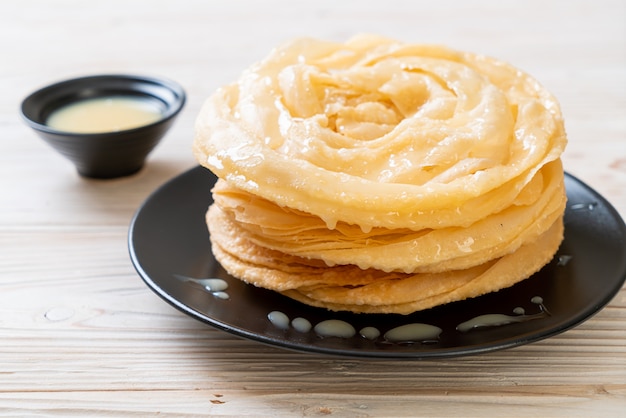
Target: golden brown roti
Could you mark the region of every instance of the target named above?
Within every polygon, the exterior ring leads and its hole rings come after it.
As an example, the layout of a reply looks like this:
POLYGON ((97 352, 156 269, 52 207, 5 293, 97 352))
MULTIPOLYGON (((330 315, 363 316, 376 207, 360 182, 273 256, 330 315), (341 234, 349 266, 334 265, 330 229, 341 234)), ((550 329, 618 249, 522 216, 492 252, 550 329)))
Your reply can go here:
POLYGON ((561 217, 536 240, 522 246, 513 253, 467 269, 435 273, 419 273, 409 274, 396 272, 388 273, 373 269, 363 270, 353 265, 327 267, 323 262, 287 255, 258 246, 243 237, 236 224, 232 223, 217 206, 213 205, 207 213, 207 222, 211 231, 211 240, 215 256, 222 266, 234 276, 257 286, 275 290, 304 303, 333 310, 345 310, 362 313, 393 313, 406 314, 442 304, 478 296, 510 286, 530 276, 552 259, 562 239, 563 226, 561 217))
POLYGON ((280 47, 245 71, 237 81, 221 88, 207 100, 197 120, 194 153, 199 162, 220 177, 212 192, 215 202, 206 214, 214 255, 229 273, 247 282, 280 292, 308 304, 335 310, 406 313, 495 291, 525 279, 550 261, 562 241, 565 192, 561 156, 567 141, 558 103, 535 79, 506 63, 484 56, 431 45, 415 45, 363 34, 341 44, 301 38, 280 47))

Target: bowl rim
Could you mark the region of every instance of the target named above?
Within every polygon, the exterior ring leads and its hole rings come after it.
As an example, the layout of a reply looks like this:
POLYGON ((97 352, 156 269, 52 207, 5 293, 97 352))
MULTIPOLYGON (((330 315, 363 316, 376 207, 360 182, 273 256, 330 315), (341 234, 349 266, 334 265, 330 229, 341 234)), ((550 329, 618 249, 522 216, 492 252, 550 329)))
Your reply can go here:
MULTIPOLYGON (((20 114, 27 124, 35 130, 50 134, 61 135, 69 137, 88 137, 92 138, 103 137, 141 130, 164 123, 173 118, 182 110, 186 102, 186 92, 180 84, 168 78, 157 76, 151 76, 122 73, 112 73, 108 74, 98 74, 75 77, 61 80, 49 84, 37 89, 26 96, 20 104, 20 114), (91 87, 83 86, 73 90, 72 85, 89 83, 91 80, 95 83, 114 80, 135 82, 154 85, 168 90, 174 95, 174 100, 163 100, 166 107, 160 118, 151 123, 128 129, 117 131, 111 131, 87 133, 65 131, 52 128, 44 123, 35 120, 28 115, 27 108, 41 97, 52 92, 66 88, 70 94, 83 90, 89 90, 95 93, 75 101, 98 97, 97 92, 105 89, 100 89, 97 84, 91 87)), ((150 97, 150 94, 136 89, 128 89, 128 93, 137 92, 150 97)), ((157 99, 162 100, 158 95, 151 95, 157 99)))

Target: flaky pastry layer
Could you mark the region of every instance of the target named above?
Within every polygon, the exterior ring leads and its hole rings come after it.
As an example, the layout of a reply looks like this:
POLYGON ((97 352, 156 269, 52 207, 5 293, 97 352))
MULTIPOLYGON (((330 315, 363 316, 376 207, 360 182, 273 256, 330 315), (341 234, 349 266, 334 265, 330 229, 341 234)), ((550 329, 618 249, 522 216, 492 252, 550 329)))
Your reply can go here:
POLYGON ((357 225, 365 232, 374 227, 420 229, 466 225, 478 216, 498 212, 508 206, 544 165, 559 158, 566 144, 565 131, 558 103, 536 80, 506 63, 487 57, 437 46, 408 44, 374 36, 362 35, 342 44, 302 38, 278 48, 267 57, 244 72, 237 82, 223 87, 207 100, 197 119, 194 152, 199 162, 235 187, 285 207, 296 209, 319 217, 332 229, 339 221, 357 225))
POLYGON ((351 311, 357 313, 389 313, 406 314, 444 304, 475 297, 511 286, 531 276, 552 259, 563 239, 563 224, 561 216, 535 240, 524 244, 511 253, 462 270, 452 270, 435 273, 414 273, 386 272, 375 269, 362 269, 354 265, 328 267, 321 261, 296 257, 258 246, 238 233, 236 225, 226 222, 221 211, 214 206, 207 212, 207 222, 211 231, 211 241, 215 257, 230 274, 250 284, 280 292, 287 296, 307 304, 336 311, 351 311))
POLYGON ((247 282, 276 291, 313 306, 357 312, 408 313, 502 289, 529 277, 552 259, 563 237, 563 215, 566 198, 561 155, 567 143, 559 104, 534 78, 507 64, 489 57, 431 45, 415 45, 363 34, 342 44, 302 38, 275 49, 268 57, 247 69, 236 82, 223 87, 208 99, 197 118, 193 152, 200 163, 221 178, 212 190, 214 202, 206 214, 214 255, 229 273, 247 282))
POLYGON ((213 189, 214 204, 224 213, 222 221, 233 224, 237 234, 260 246, 294 256, 323 260, 328 266, 353 264, 363 269, 373 268, 389 272, 398 271, 407 273, 422 272, 437 272, 462 269, 511 253, 524 244, 539 238, 563 213, 566 201, 561 162, 557 160, 543 167, 509 206, 501 211, 482 218, 467 227, 455 226, 421 230, 374 228, 365 233, 357 226, 341 222, 330 231, 319 217, 278 206, 273 203, 231 186, 221 179, 213 189))

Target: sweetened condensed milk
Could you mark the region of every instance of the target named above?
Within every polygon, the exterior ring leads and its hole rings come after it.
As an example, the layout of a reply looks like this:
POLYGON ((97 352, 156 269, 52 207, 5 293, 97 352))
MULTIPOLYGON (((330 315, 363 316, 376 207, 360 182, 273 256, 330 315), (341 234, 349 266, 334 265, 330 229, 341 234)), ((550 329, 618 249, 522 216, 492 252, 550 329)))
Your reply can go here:
POLYGON ((95 133, 112 132, 130 129, 150 124, 159 120, 162 115, 162 109, 159 102, 130 96, 108 96, 82 100, 66 105, 51 113, 45 124, 59 131, 79 133, 95 133))

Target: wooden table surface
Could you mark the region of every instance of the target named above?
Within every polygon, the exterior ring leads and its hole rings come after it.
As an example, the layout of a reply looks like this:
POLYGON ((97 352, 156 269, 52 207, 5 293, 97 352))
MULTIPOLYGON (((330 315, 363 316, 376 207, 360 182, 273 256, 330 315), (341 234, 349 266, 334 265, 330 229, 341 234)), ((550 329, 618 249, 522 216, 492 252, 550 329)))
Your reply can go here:
POLYGON ((172 308, 144 285, 131 264, 126 243, 130 219, 142 202, 161 184, 196 165, 191 153, 194 120, 203 101, 219 86, 235 79, 244 68, 266 55, 273 46, 300 35, 342 41, 359 32, 372 32, 415 43, 437 43, 498 57, 532 74, 561 100, 570 142, 563 158, 566 169, 603 194, 624 217, 626 205, 626 2, 618 0, 560 1, 328 1, 135 1, 21 0, 0 4, 0 416, 352 416, 507 416, 618 417, 626 412, 626 290, 622 290, 602 312, 570 331, 533 344, 487 354, 432 361, 374 361, 292 352, 239 338, 200 323, 172 308), (123 179, 100 181, 78 177, 72 165, 49 148, 19 119, 19 103, 29 92, 48 83, 75 76, 117 72, 164 76, 180 82, 188 93, 187 106, 140 173, 123 179))

